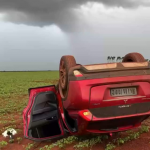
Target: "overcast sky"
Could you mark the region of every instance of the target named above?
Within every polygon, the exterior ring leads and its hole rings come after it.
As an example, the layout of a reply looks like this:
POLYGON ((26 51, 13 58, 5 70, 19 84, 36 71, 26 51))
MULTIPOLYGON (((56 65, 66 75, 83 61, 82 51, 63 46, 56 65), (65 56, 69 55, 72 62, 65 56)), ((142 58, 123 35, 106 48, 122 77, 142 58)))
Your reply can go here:
POLYGON ((97 63, 103 63, 107 62, 107 56, 123 56, 130 52, 139 52, 143 54, 145 58, 150 59, 150 4, 149 0, 71 0, 18 0, 0 0, 0 70, 49 70, 58 69, 60 59, 62 55, 74 55, 78 63, 86 64, 97 63))

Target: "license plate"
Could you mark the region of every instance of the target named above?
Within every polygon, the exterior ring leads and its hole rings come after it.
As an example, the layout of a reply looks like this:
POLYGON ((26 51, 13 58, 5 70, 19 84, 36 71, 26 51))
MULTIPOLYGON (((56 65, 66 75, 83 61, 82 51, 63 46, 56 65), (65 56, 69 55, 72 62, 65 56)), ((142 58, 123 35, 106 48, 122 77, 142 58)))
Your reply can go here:
POLYGON ((110 89, 111 96, 115 97, 118 96, 128 96, 137 95, 137 91, 136 87, 133 87, 129 88, 120 88, 110 89))

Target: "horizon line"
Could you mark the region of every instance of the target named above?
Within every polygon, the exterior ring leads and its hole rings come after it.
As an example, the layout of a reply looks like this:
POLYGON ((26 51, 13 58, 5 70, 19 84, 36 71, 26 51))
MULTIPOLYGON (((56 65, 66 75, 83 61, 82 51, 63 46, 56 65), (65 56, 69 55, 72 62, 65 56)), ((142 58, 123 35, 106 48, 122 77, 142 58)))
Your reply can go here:
POLYGON ((60 71, 58 70, 24 70, 20 71, 18 70, 12 71, 14 70, 7 70, 9 71, 5 70, 7 71, 0 71, 1 72, 40 72, 45 71, 43 72, 50 71, 60 71))

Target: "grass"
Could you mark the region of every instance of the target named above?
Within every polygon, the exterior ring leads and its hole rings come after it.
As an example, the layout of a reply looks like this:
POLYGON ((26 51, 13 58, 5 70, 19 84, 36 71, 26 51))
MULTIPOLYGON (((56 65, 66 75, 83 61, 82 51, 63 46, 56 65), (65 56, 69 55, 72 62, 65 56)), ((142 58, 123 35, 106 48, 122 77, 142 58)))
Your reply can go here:
MULTIPOLYGON (((26 106, 28 102, 28 88, 34 87, 43 86, 54 84, 57 84, 59 73, 58 75, 58 71, 47 71, 45 72, 0 72, 0 134, 9 128, 13 128, 17 130, 18 134, 18 135, 15 140, 16 141, 9 141, 8 137, 5 142, 5 138, 4 140, 0 141, 0 148, 5 147, 11 143, 16 143, 21 145, 22 141, 24 141, 23 132, 22 112, 23 110, 26 106)), ((25 149, 29 149, 33 147, 32 143, 28 143, 25 149)))
POLYGON ((0 72, 0 95, 0 101, 1 105, 0 110, 0 114, 3 114, 15 112, 22 112, 23 109, 26 105, 28 100, 27 98, 28 92, 28 88, 32 87, 43 86, 52 84, 56 84, 58 79, 58 72, 56 71, 49 72, 51 71, 47 72, 0 72))
MULTIPOLYGON (((6 148, 11 144, 16 144, 21 147, 19 148, 22 149, 27 150, 31 150, 36 148, 42 150, 50 150, 55 147, 59 148, 63 148, 65 149, 68 145, 72 145, 73 144, 72 148, 79 150, 86 148, 92 149, 94 145, 102 143, 105 139, 105 141, 109 140, 107 135, 99 136, 101 135, 96 135, 83 137, 79 137, 71 136, 57 141, 53 143, 49 142, 50 143, 45 143, 44 146, 38 146, 38 143, 31 141, 25 142, 26 140, 23 136, 23 129, 22 112, 23 110, 26 106, 28 102, 28 88, 34 87, 45 86, 53 84, 57 84, 58 80, 58 72, 56 71, 48 71, 46 72, 0 72, 0 127, 0 134, 9 128, 13 128, 17 131, 17 135, 13 141, 8 138, 3 138, 0 142, 0 149, 6 148)), ((138 138, 141 134, 149 131, 147 127, 142 127, 139 131, 131 133, 125 137, 123 138, 118 138, 113 141, 106 144, 105 150, 111 150, 118 146, 123 144, 127 142, 138 138)), ((16 148, 12 146, 11 149, 15 149, 16 148)), ((1 134, 0 137, 2 137, 1 134)))
MULTIPOLYGON (((69 145, 76 142, 73 147, 76 150, 82 150, 86 148, 89 148, 90 150, 97 144, 101 143, 109 138, 108 137, 107 135, 92 135, 84 138, 80 137, 70 136, 70 137, 59 140, 56 142, 49 145, 45 145, 44 147, 40 148, 40 150, 50 150, 55 147, 63 148, 64 149, 69 145)), ((131 131, 126 133, 129 133, 125 136, 121 138, 112 139, 114 140, 112 142, 108 142, 105 147, 105 150, 113 150, 118 146, 122 145, 130 141, 135 140, 139 138, 141 134, 149 132, 149 127, 145 126, 143 126, 137 131, 135 132, 131 131)))
POLYGON ((49 72, 51 71, 47 72, 0 72, 0 90, 0 97, 3 98, 9 98, 13 96, 21 96, 23 94, 27 94, 27 89, 31 87, 42 86, 51 84, 55 83, 53 82, 58 79, 58 72, 56 71, 49 72))

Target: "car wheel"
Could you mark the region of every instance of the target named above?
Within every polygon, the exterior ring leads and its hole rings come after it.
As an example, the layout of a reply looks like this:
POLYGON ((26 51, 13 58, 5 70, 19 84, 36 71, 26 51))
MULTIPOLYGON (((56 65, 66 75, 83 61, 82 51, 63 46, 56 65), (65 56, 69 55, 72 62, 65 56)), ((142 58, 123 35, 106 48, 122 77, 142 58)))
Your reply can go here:
POLYGON ((139 53, 130 53, 126 55, 124 56, 126 57, 124 57, 122 62, 145 62, 145 58, 139 53))
POLYGON ((56 89, 59 90, 59 83, 56 84, 56 89))
POLYGON ((74 57, 75 56, 67 55, 66 56, 62 56, 61 61, 60 59, 59 72, 59 80, 60 88, 65 91, 67 90, 68 82, 68 77, 69 69, 72 67, 76 66, 76 61, 74 57))

